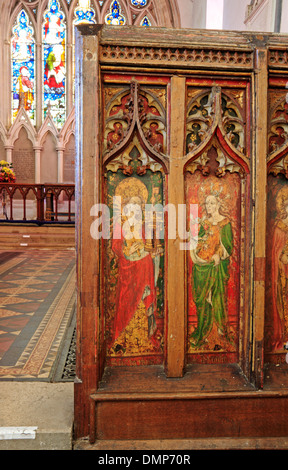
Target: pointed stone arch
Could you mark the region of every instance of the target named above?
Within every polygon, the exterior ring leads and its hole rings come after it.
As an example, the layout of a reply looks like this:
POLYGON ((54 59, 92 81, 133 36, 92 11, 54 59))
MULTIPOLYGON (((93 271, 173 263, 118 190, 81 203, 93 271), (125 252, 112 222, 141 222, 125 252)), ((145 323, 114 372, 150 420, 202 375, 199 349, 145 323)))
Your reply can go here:
POLYGON ((38 132, 37 137, 37 141, 40 146, 42 144, 41 143, 45 137, 48 131, 49 132, 54 136, 56 141, 58 141, 59 134, 52 117, 50 112, 48 111, 45 119, 41 127, 38 132))
POLYGON ((24 127, 27 133, 28 138, 30 139, 33 145, 36 143, 36 132, 34 126, 33 126, 29 117, 23 107, 21 107, 14 122, 11 127, 9 131, 7 142, 7 144, 14 146, 13 145, 17 138, 22 127, 24 127))
POLYGON ((74 105, 61 131, 59 135, 59 145, 65 148, 66 145, 69 140, 71 135, 75 135, 75 107, 74 105))

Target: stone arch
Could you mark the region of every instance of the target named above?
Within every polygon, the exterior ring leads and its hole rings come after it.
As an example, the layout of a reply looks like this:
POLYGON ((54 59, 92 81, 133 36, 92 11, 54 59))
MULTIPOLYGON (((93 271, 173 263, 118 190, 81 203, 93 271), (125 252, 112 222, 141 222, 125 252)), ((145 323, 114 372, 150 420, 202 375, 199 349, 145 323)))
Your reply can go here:
POLYGON ((16 179, 17 183, 35 183, 35 158, 33 146, 26 127, 22 125, 18 130, 17 135, 17 139, 14 141, 12 153, 12 162, 14 170, 16 175, 16 179))
POLYGON ((57 143, 57 139, 54 133, 49 129, 45 133, 42 137, 41 142, 40 173, 40 183, 54 183, 58 181, 58 160, 57 143))
MULTIPOLYGON (((45 119, 42 114, 42 84, 43 66, 41 58, 43 18, 44 11, 48 8, 49 0, 12 0, 8 2, 1 2, 0 9, 2 25, 0 32, 0 40, 2 44, 0 55, 2 62, 2 70, 0 70, 0 77, 3 85, 0 91, 1 104, 0 119, 4 125, 0 129, 5 150, 6 160, 11 161, 14 145, 18 138, 20 130, 24 127, 28 138, 32 143, 35 155, 36 167, 36 181, 41 182, 43 174, 40 178, 40 162, 45 159, 42 155, 42 143, 46 138, 47 131, 51 133, 56 142, 56 152, 58 152, 58 178, 64 171, 66 146, 71 147, 75 131, 73 97, 73 56, 71 47, 73 42, 73 26, 74 12, 79 0, 71 0, 69 4, 64 0, 58 0, 62 10, 65 15, 67 51, 66 115, 66 120, 61 130, 57 130, 48 111, 45 119), (7 76, 11 76, 11 34, 17 16, 23 8, 34 30, 34 35, 36 51, 36 77, 37 82, 36 89, 36 125, 34 126, 25 110, 21 107, 12 125, 11 108, 11 81, 7 80, 7 76), (61 161, 64 165, 61 171, 61 161)), ((139 25, 144 16, 148 16, 152 26, 174 27, 180 26, 180 18, 177 4, 179 0, 149 0, 146 7, 140 8, 133 7, 130 0, 118 0, 128 24, 139 25)), ((91 5, 95 11, 97 23, 103 22, 112 0, 104 0, 102 7, 97 0, 91 0, 91 5)))
POLYGON ((55 125, 52 117, 49 111, 48 111, 45 119, 40 129, 39 130, 37 137, 37 142, 40 146, 41 140, 42 142, 47 132, 51 132, 55 138, 56 141, 58 141, 58 135, 59 137, 58 131, 55 125))
POLYGON ((24 127, 27 133, 29 139, 31 140, 32 144, 34 144, 36 140, 36 133, 34 128, 26 112, 23 107, 21 107, 14 122, 11 127, 9 133, 9 139, 7 139, 7 143, 13 146, 17 138, 22 127, 24 127))

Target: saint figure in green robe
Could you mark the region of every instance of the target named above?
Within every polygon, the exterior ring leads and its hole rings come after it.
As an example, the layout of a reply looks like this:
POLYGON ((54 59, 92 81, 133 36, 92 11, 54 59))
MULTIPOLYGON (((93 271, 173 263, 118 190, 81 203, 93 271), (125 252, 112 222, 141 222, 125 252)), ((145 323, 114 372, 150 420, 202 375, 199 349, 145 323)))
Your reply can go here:
POLYGON ((193 298, 196 305, 197 313, 197 326, 190 336, 190 343, 192 348, 198 349, 204 345, 212 329, 213 325, 216 325, 219 337, 229 341, 228 318, 226 303, 226 288, 229 277, 229 270, 230 258, 233 248, 233 238, 231 222, 227 216, 222 215, 220 210, 221 204, 218 198, 213 195, 208 195, 205 200, 205 207, 206 215, 200 220, 197 243, 191 245, 190 253, 193 264, 192 273, 192 282, 193 298))

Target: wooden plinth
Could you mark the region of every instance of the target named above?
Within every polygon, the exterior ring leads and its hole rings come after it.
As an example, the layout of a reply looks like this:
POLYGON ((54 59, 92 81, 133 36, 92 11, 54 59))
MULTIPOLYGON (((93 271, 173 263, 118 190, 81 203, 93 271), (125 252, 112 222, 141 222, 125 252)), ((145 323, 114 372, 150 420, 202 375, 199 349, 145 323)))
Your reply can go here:
POLYGON ((288 435, 288 391, 256 390, 248 382, 237 365, 206 366, 192 365, 182 379, 167 379, 161 367, 139 368, 107 368, 98 391, 91 396, 90 444, 98 445, 102 441, 126 441, 167 440, 176 439, 180 440, 223 439, 251 439, 284 438, 288 435))

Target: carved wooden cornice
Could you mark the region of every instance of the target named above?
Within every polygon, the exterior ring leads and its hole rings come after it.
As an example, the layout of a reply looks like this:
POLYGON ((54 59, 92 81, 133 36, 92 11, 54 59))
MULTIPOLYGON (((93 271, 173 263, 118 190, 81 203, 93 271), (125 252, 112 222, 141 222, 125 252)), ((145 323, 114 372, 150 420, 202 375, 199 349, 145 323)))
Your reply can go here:
POLYGON ((232 67, 246 68, 250 69, 253 65, 253 51, 236 51, 232 48, 229 50, 220 50, 208 48, 178 48, 162 47, 128 46, 110 45, 100 45, 100 62, 109 64, 117 62, 117 64, 130 62, 134 64, 143 64, 153 60, 154 66, 158 64, 172 66, 176 64, 178 66, 191 67, 191 65, 204 66, 208 67, 214 64, 225 67, 234 66, 232 67))
POLYGON ((285 49, 284 46, 282 50, 282 48, 274 49, 270 48, 269 50, 268 59, 268 63, 270 68, 284 68, 288 67, 288 55, 287 46, 285 49))
POLYGON ((97 26, 80 26, 79 30, 85 34, 98 34, 99 40, 99 55, 100 63, 114 66, 123 64, 148 65, 189 68, 194 67, 209 68, 215 66, 226 69, 252 70, 254 63, 254 49, 250 36, 244 33, 211 31, 157 28, 153 27, 141 30, 141 36, 138 28, 134 26, 111 28, 103 26, 96 31, 97 26), (130 44, 133 37, 133 45, 130 44))

